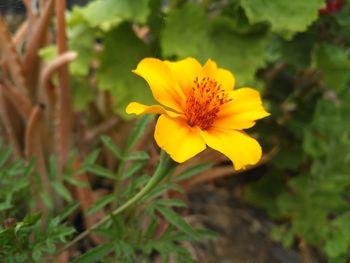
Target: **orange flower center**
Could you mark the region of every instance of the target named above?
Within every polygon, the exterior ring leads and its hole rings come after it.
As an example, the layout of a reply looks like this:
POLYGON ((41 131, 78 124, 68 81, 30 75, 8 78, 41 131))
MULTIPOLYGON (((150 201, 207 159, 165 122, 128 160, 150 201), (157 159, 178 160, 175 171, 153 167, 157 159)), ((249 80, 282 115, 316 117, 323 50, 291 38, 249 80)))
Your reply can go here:
POLYGON ((222 89, 220 84, 216 83, 218 82, 207 77, 202 79, 201 82, 196 76, 192 90, 186 101, 185 110, 185 115, 190 126, 197 126, 204 130, 210 128, 218 114, 222 105, 232 100, 228 99, 228 95, 226 91, 222 89))

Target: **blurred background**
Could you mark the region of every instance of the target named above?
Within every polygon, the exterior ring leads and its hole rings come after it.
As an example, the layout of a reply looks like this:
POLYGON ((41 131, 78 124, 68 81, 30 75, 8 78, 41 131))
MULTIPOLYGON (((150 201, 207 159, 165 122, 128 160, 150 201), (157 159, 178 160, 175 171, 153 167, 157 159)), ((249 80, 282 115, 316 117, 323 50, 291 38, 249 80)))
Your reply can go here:
MULTIPOLYGON (((180 167, 179 170, 205 162, 213 163, 212 168, 182 182, 188 208, 181 212, 192 224, 204 226, 219 233, 220 239, 190 245, 199 262, 269 263, 320 262, 350 262, 350 56, 350 2, 346 0, 280 0, 270 1, 248 0, 77 0, 66 2, 66 28, 68 50, 74 51, 79 55, 69 65, 73 123, 71 129, 70 150, 77 149, 83 158, 100 145, 99 135, 106 134, 122 148, 135 121, 123 111, 130 101, 141 101, 146 104, 154 101, 145 82, 130 72, 142 58, 147 57, 175 60, 191 56, 204 63, 210 57, 220 66, 233 72, 237 81, 237 88, 248 86, 260 90, 266 109, 272 114, 247 131, 261 142, 264 154, 260 163, 243 171, 233 171, 230 162, 218 154, 207 151, 180 167)), ((30 36, 18 33, 27 19, 31 27, 27 31, 36 28, 21 0, 0 0, 1 15, 15 39, 16 51, 22 59, 29 46, 30 36)), ((26 151, 22 129, 28 125, 26 121, 14 123, 6 119, 6 114, 0 114, 0 135, 5 146, 17 141, 14 151, 22 158, 26 151)), ((53 25, 37 49, 42 64, 37 70, 55 61, 58 45, 53 36, 55 29, 53 25)), ((6 62, 0 72, 0 83, 15 85, 21 77, 12 69, 4 36, 0 43, 0 59, 6 62)), ((159 159, 152 137, 154 123, 150 124, 139 147, 150 155, 149 168, 159 159)), ((95 199, 110 194, 113 184, 91 174, 88 181, 95 199)), ((20 214, 16 209, 3 206, 8 200, 10 186, 5 184, 5 179, 0 179, 1 192, 0 219, 20 214)), ((119 165, 103 150, 97 162, 103 167, 114 169, 119 165)), ((43 17, 45 1, 23 1, 31 4, 34 15, 43 17)), ((34 105, 43 102, 39 93, 33 92, 32 101, 34 105)), ((74 221, 76 226, 84 223, 83 215, 78 215, 74 221)), ((11 203, 23 203, 23 197, 18 196, 11 203)), ((52 79, 53 86, 61 81, 52 79)), ((68 186, 68 192, 75 192, 68 186)))

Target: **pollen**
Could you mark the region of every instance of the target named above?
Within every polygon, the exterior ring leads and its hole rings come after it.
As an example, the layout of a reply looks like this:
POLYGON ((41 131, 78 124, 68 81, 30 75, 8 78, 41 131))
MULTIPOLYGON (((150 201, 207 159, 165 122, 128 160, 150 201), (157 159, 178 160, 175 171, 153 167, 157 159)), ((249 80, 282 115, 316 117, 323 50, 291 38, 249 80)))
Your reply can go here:
POLYGON ((214 80, 207 77, 200 80, 196 77, 193 84, 191 93, 187 98, 185 108, 185 116, 187 117, 187 121, 190 126, 197 126, 204 130, 210 128, 214 122, 219 112, 222 105, 230 101, 227 92, 214 80))

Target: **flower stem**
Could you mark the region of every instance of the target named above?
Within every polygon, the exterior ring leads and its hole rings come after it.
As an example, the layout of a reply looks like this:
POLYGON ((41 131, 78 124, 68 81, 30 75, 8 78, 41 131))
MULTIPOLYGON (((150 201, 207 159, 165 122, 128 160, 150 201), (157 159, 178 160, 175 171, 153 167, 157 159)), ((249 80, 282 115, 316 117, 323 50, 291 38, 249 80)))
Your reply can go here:
POLYGON ((110 215, 114 216, 119 214, 127 209, 133 205, 141 199, 153 189, 168 173, 171 169, 174 163, 167 154, 161 151, 161 157, 160 162, 157 167, 156 171, 146 185, 135 195, 121 206, 116 209, 109 215, 105 217, 99 221, 89 228, 84 231, 71 241, 59 250, 56 255, 60 254, 87 236, 91 232, 99 227, 112 218, 110 215))

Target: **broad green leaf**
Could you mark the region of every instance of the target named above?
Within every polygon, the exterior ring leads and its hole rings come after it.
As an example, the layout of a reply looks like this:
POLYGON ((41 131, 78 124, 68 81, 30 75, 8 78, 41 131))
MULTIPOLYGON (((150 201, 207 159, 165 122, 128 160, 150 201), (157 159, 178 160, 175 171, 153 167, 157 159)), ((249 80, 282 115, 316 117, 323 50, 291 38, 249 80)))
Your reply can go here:
POLYGON ((85 77, 79 76, 75 76, 72 80, 73 105, 75 110, 80 111, 86 110, 90 103, 94 101, 96 97, 97 92, 93 89, 89 83, 89 81, 85 75, 85 77))
POLYGON ((314 67, 322 72, 325 83, 329 89, 335 90, 339 92, 343 90, 348 80, 349 80, 350 66, 349 54, 346 49, 340 47, 332 44, 321 44, 317 45, 313 51, 312 58, 314 67))
POLYGON ((95 48, 94 50, 95 43, 95 31, 86 24, 84 23, 80 23, 75 26, 68 29, 69 49, 78 53, 78 57, 71 63, 69 67, 70 71, 73 75, 88 76, 91 62, 95 55, 95 48))
POLYGON ((219 67, 228 69, 235 75, 237 84, 235 85, 238 87, 251 84, 254 80, 256 71, 265 65, 265 49, 268 38, 268 35, 264 32, 246 35, 240 35, 231 31, 229 27, 221 23, 220 18, 213 22, 211 34, 211 44, 209 52, 206 55, 216 61, 219 67))
POLYGON ((107 244, 103 244, 89 250, 89 251, 82 255, 72 261, 72 263, 93 263, 101 261, 105 255, 106 256, 113 248, 115 246, 111 243, 105 243, 107 244))
POLYGON ((162 50, 165 56, 177 56, 179 59, 190 56, 194 56, 203 63, 210 58, 214 60, 221 68, 225 68, 233 72, 236 77, 237 84, 238 86, 250 84, 254 79, 255 74, 257 70, 265 65, 265 56, 264 56, 267 37, 265 30, 261 30, 252 34, 248 34, 242 35, 232 30, 231 20, 218 16, 213 19, 213 21, 209 21, 208 17, 203 7, 191 4, 187 4, 180 9, 176 9, 170 12, 162 34, 161 41, 162 50))
POLYGON ((189 3, 178 9, 174 9, 167 15, 164 28, 161 37, 161 44, 164 57, 172 57, 174 54, 181 58, 189 56, 195 56, 193 57, 208 59, 204 57, 208 51, 210 41, 208 29, 209 27, 209 22, 203 6, 189 3))
POLYGON ((137 65, 140 60, 151 55, 150 54, 147 47, 141 40, 136 37, 129 24, 126 23, 119 26, 105 35, 104 48, 101 55, 101 65, 97 73, 98 85, 99 89, 109 91, 115 99, 116 109, 120 115, 126 118, 130 118, 133 116, 125 114, 125 109, 128 103, 135 101, 139 101, 146 104, 154 103, 150 90, 145 81, 140 77, 131 72, 137 65))
POLYGON ((325 1, 321 0, 296 0, 292 1, 280 0, 269 1, 253 0, 242 0, 241 3, 242 8, 244 9, 249 20, 252 24, 262 22, 269 22, 273 31, 276 32, 301 32, 306 30, 318 17, 318 10, 325 5, 325 1))
POLYGON ((99 27, 104 30, 108 30, 124 21, 131 21, 141 23, 145 23, 150 11, 148 5, 149 0, 116 0, 97 0, 93 1, 81 10, 81 13, 89 24, 93 27, 99 27))

